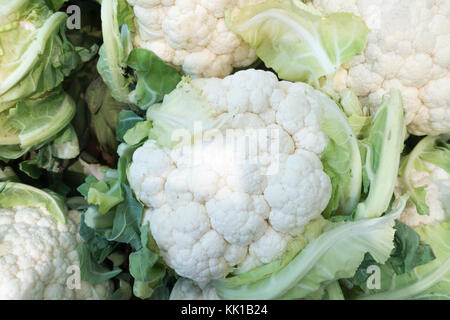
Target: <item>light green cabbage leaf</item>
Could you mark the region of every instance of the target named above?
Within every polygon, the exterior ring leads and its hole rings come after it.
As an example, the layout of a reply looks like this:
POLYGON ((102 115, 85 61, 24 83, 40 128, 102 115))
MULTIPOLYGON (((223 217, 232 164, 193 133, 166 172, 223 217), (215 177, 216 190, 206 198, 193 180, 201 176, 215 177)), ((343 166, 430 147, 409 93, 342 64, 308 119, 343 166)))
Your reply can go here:
POLYGON ((323 214, 326 218, 336 214, 344 215, 348 215, 352 214, 360 199, 362 183, 362 165, 358 142, 356 135, 352 129, 345 114, 337 105, 334 101, 323 95, 320 98, 323 110, 322 114, 323 120, 322 129, 326 134, 330 140, 321 158, 324 170, 331 179, 332 187, 332 196, 323 214))
MULTIPOLYGON (((58 90, 44 97, 34 100, 26 100, 18 102, 15 107, 0 113, 0 157, 8 159, 16 159, 31 149, 37 149, 55 138, 68 126, 76 111, 75 104, 71 97, 62 91, 58 90)), ((76 149, 78 144, 76 137, 72 136, 72 147, 76 149)), ((72 150, 72 154, 78 150, 72 150)))
POLYGON ((149 132, 149 138, 154 139, 158 144, 170 148, 179 147, 190 143, 197 138, 197 131, 200 135, 206 131, 221 128, 232 118, 232 114, 227 114, 217 115, 216 111, 202 95, 199 89, 192 85, 190 78, 185 77, 172 92, 164 97, 162 104, 157 104, 148 109, 146 115, 148 120, 151 120, 153 125, 149 132), (195 127, 198 123, 199 127, 195 127))
POLYGON ((48 190, 42 190, 25 184, 13 182, 7 182, 0 186, 0 208, 36 207, 44 207, 55 221, 62 223, 66 223, 66 208, 63 200, 60 196, 53 192, 48 190))
POLYGON ((99 58, 97 66, 97 70, 105 82, 111 90, 111 94, 117 101, 125 103, 131 103, 129 95, 132 91, 129 87, 133 80, 125 76, 125 70, 127 66, 128 57, 133 47, 132 42, 132 35, 130 31, 131 23, 121 25, 119 19, 120 12, 118 9, 120 3, 125 2, 124 0, 103 0, 101 7, 101 14, 103 38, 103 44, 99 51, 99 58))
POLYGON ((369 30, 362 19, 350 13, 333 13, 329 15, 323 15, 318 11, 298 1, 292 0, 275 0, 245 7, 236 15, 227 12, 226 18, 227 24, 232 30, 243 38, 256 52, 259 58, 264 61, 266 66, 274 69, 280 78, 292 81, 303 81, 320 88, 321 77, 333 75, 341 65, 362 52, 366 44, 366 40, 369 30))
POLYGON ((0 79, 0 111, 6 110, 22 99, 39 97, 57 87, 84 58, 80 55, 86 52, 74 47, 67 39, 65 33, 66 14, 62 12, 53 13, 43 0, 28 1, 24 0, 12 1, 3 0, 0 4, 0 79))
POLYGON ((10 181, 13 182, 18 182, 18 179, 14 171, 11 167, 8 166, 4 167, 5 166, 0 166, 0 182, 10 181))
POLYGON ((358 137, 363 137, 366 133, 367 128, 369 127, 370 121, 370 117, 368 114, 363 108, 358 98, 354 92, 348 89, 344 89, 340 94, 340 98, 339 102, 342 108, 346 115, 350 126, 354 132, 358 137))

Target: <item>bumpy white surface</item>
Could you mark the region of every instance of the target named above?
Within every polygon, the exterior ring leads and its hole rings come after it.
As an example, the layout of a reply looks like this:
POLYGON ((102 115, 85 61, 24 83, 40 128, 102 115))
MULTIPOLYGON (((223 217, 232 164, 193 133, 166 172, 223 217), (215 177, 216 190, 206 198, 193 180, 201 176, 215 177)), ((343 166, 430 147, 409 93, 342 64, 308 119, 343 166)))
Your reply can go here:
POLYGON ((335 78, 335 87, 339 91, 347 87, 353 90, 366 103, 373 108, 380 104, 382 96, 391 88, 399 88, 403 95, 408 131, 417 135, 435 135, 450 132, 450 1, 442 0, 313 0, 314 6, 328 13, 341 11, 350 12, 362 17, 371 31, 368 37, 368 44, 363 54, 355 58, 338 71, 335 78))
POLYGON ((216 110, 218 114, 231 113, 236 115, 222 131, 248 128, 261 129, 269 135, 275 130, 280 136, 279 153, 270 153, 270 148, 260 147, 257 163, 250 161, 232 161, 235 150, 216 141, 170 150, 159 146, 151 139, 135 151, 129 173, 130 184, 138 199, 146 205, 144 223, 150 222, 151 232, 162 252, 167 264, 181 276, 202 282, 223 277, 237 267, 242 272, 271 261, 281 256, 292 236, 300 234, 308 223, 319 216, 326 206, 331 196, 331 182, 323 170, 320 157, 328 142, 328 138, 321 130, 321 108, 316 97, 322 94, 304 83, 279 82, 273 73, 247 69, 222 79, 213 78, 192 80, 193 85, 200 89, 203 95, 216 110), (197 154, 202 161, 195 163, 189 161, 188 154, 197 154))
POLYGON ((189 279, 183 278, 179 278, 175 284, 173 288, 170 296, 170 300, 220 300, 216 293, 213 285, 210 283, 201 287, 193 281, 189 279))
POLYGON ((40 300, 79 299, 102 299, 112 294, 113 287, 111 282, 100 283, 94 286, 82 280, 80 289, 69 289, 67 282, 68 278, 75 273, 67 273, 69 266, 79 266, 78 256, 75 248, 82 240, 78 236, 79 213, 71 210, 66 224, 56 223, 43 208, 24 208, 0 209, 0 300, 7 300, 33 299, 40 300))
MULTIPOLYGON (((411 181, 414 187, 420 187, 425 186, 426 196, 425 201, 428 206, 430 211, 430 215, 422 215, 418 214, 415 205, 409 202, 407 206, 401 215, 400 220, 412 227, 424 225, 430 225, 450 218, 450 174, 443 169, 429 162, 425 162, 429 170, 430 171, 419 171, 412 169, 410 176, 411 181), (444 206, 445 201, 448 203, 444 206)), ((400 182, 396 189, 396 194, 399 195, 404 191, 402 184, 400 182)))
POLYGON ((238 36, 228 29, 225 22, 224 15, 225 9, 236 9, 265 0, 127 0, 133 7, 136 19, 135 23, 138 31, 135 41, 137 46, 151 50, 166 62, 181 68, 187 74, 193 77, 224 77, 231 73, 233 67, 244 67, 249 65, 257 59, 253 50, 238 36))

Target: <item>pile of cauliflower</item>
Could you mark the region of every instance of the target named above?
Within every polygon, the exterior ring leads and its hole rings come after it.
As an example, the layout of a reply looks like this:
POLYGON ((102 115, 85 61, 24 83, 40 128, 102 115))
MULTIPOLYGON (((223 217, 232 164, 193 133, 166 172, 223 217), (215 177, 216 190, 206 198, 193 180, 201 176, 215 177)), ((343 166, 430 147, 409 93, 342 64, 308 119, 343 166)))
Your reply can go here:
MULTIPOLYGON (((155 285, 146 279, 145 268, 164 261, 162 280, 168 266, 180 277, 170 294, 170 299, 219 299, 213 284, 216 280, 245 273, 282 258, 294 241, 302 238, 312 223, 325 221, 322 215, 336 191, 321 159, 331 140, 324 131, 325 114, 331 104, 347 119, 336 103, 321 91, 305 83, 280 80, 275 73, 249 68, 258 58, 253 48, 227 26, 227 18, 247 6, 261 3, 268 0, 126 0, 133 10, 135 27, 134 46, 152 51, 166 63, 186 75, 172 92, 164 96, 164 100, 149 107, 146 116, 124 134, 138 134, 142 123, 149 125, 139 142, 121 145, 133 151, 132 158, 124 160, 129 166, 108 172, 121 183, 112 186, 97 180, 99 200, 115 202, 99 219, 128 208, 114 206, 124 200, 124 182, 132 189, 125 196, 137 198, 135 211, 143 212, 141 221, 131 213, 122 221, 125 231, 106 240, 132 245, 137 262, 143 262, 140 279, 130 273, 142 287, 155 285), (190 141, 175 148, 161 142, 154 132, 162 135, 179 134, 169 130, 186 126, 190 141), (138 235, 148 227, 157 252, 152 252, 145 242, 139 250, 124 238, 138 235), (205 126, 200 139, 196 134, 196 121, 205 126)), ((308 0, 307 5, 324 13, 349 12, 361 17, 370 30, 364 52, 341 66, 332 76, 334 93, 354 92, 367 112, 352 116, 364 122, 376 112, 389 89, 399 89, 402 95, 408 132, 415 135, 437 136, 450 133, 450 0, 308 0)), ((114 292, 114 281, 110 280, 94 284, 80 279, 80 257, 76 249, 83 241, 79 234, 81 212, 68 211, 65 223, 56 221, 44 206, 17 206, 5 208, 0 207, 0 299, 14 300, 21 299, 108 299, 114 292)), ((413 228, 437 225, 450 218, 450 173, 447 167, 424 161, 399 177, 395 192, 397 199, 414 189, 425 192, 424 203, 429 209, 429 215, 419 213, 411 200, 398 219, 413 228)), ((112 78, 124 77, 125 64, 116 70, 105 63, 112 78)), ((144 68, 136 73, 136 78, 145 79, 152 71, 144 68)), ((131 52, 132 44, 121 40, 127 55, 131 52)), ((92 168, 91 174, 104 181, 104 176, 92 168)), ((109 4, 116 10, 121 7, 113 0, 109 4)), ((134 87, 127 79, 122 89, 134 87)), ((349 129, 357 147, 356 133, 349 129)), ((87 201, 91 209, 100 204, 87 201)), ((1 181, 11 178, 0 176, 1 181)))

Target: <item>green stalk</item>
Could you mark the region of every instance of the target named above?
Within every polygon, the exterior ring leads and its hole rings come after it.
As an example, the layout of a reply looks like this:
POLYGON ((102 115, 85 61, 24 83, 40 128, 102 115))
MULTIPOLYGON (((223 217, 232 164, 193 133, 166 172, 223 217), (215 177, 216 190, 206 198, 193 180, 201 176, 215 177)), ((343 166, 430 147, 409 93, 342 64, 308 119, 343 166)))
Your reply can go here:
POLYGON ((369 136, 367 140, 368 144, 365 168, 370 184, 369 192, 366 199, 357 205, 355 219, 361 219, 374 218, 382 215, 388 208, 392 197, 398 174, 401 154, 403 146, 406 130, 404 120, 404 114, 401 93, 397 90, 391 90, 389 95, 383 97, 383 101, 381 106, 375 116, 369 136))

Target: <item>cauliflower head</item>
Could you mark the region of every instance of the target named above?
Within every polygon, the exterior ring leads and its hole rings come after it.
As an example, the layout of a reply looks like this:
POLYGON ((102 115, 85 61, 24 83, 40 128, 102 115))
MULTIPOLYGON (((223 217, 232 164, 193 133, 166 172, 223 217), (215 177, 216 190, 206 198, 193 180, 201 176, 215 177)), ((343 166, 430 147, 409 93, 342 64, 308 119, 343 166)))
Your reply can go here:
MULTIPOLYGON (((136 196, 145 206, 143 224, 149 223, 151 232, 167 264, 181 276, 203 283, 223 277, 232 271, 243 272, 273 261, 281 256, 292 239, 302 233, 307 225, 320 216, 330 200, 332 188, 329 176, 325 172, 320 158, 328 143, 328 137, 322 130, 323 101, 332 101, 307 84, 279 81, 273 73, 255 70, 245 70, 223 78, 196 79, 182 85, 165 98, 163 105, 175 100, 178 90, 197 91, 205 108, 211 107, 218 121, 224 123, 220 130, 227 139, 205 139, 173 149, 162 146, 151 138, 134 152, 128 175, 129 182, 136 196), (260 135, 256 157, 249 157, 253 150, 236 148, 240 141, 251 136, 257 131, 260 135)), ((157 116, 160 111, 155 107, 150 112, 157 116)), ((186 94, 180 103, 189 103, 186 94)))
POLYGON ((254 62, 257 58, 254 52, 240 37, 229 30, 225 22, 224 14, 226 9, 240 8, 264 0, 160 0, 128 0, 129 4, 133 6, 135 17, 135 23, 138 31, 135 40, 136 46, 150 50, 157 54, 164 61, 180 68, 187 74, 193 77, 223 77, 229 75, 234 67, 246 67, 254 62))
POLYGON ((70 278, 74 273, 70 271, 72 266, 79 267, 79 261, 76 249, 77 245, 83 240, 77 235, 78 231, 80 213, 76 211, 69 211, 66 223, 56 222, 44 207, 15 207, 13 208, 0 208, 0 300, 19 300, 23 299, 50 300, 72 299, 81 300, 105 298, 112 294, 114 288, 112 282, 108 281, 93 285, 88 282, 81 280, 79 289, 71 289, 70 278))
POLYGON ((363 53, 344 65, 335 75, 335 89, 339 92, 346 88, 353 90, 365 104, 373 108, 379 105, 383 95, 391 88, 397 88, 402 92, 408 131, 416 135, 437 135, 450 132, 450 2, 437 0, 424 1, 420 0, 351 0, 347 1, 335 0, 312 0, 313 6, 325 12, 350 12, 362 17, 371 31, 368 36, 368 43, 363 53))

